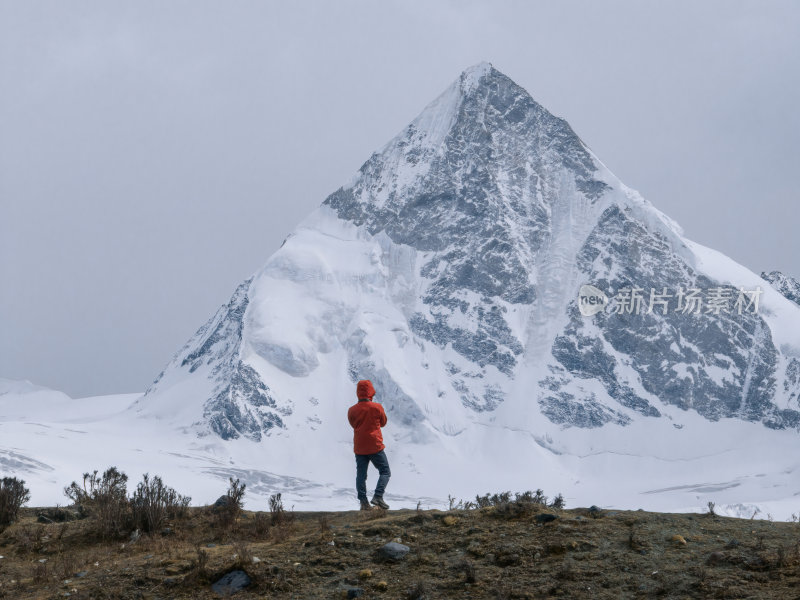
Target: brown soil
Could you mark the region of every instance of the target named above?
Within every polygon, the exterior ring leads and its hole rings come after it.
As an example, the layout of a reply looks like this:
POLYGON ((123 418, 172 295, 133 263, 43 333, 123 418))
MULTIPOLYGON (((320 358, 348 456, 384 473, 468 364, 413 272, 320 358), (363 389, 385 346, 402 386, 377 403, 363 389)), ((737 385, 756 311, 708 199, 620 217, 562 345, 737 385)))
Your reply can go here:
POLYGON ((637 511, 603 511, 598 515, 586 509, 555 510, 544 506, 513 503, 467 511, 387 511, 319 513, 294 513, 291 522, 272 526, 268 514, 244 512, 231 527, 217 526, 210 508, 192 508, 184 519, 171 521, 168 531, 131 540, 100 541, 91 533, 92 519, 56 524, 38 524, 35 509, 23 509, 20 519, 0 534, 0 598, 26 599, 43 598, 101 599, 217 598, 210 585, 232 569, 242 568, 253 582, 234 598, 275 598, 324 599, 348 597, 348 588, 361 588, 349 597, 388 599, 427 598, 800 598, 800 525, 689 514, 666 514, 637 511), (379 561, 374 551, 398 537, 411 551, 397 563, 379 561), (557 515, 557 519, 542 524, 544 513, 557 515))

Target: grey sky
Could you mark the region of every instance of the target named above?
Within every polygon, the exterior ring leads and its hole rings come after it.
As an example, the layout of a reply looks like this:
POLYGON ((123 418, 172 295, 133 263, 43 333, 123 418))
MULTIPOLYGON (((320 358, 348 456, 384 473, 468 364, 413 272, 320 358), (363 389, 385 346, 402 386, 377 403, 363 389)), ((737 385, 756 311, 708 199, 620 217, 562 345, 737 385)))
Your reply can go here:
POLYGON ((31 380, 78 396, 143 390, 190 335, 267 259, 293 227, 468 66, 488 59, 552 112, 565 118, 610 169, 683 226, 689 238, 722 251, 755 271, 778 269, 800 277, 800 218, 797 211, 797 167, 800 151, 800 3, 760 1, 498 2, 148 2, 0 0, 0 377, 31 380))

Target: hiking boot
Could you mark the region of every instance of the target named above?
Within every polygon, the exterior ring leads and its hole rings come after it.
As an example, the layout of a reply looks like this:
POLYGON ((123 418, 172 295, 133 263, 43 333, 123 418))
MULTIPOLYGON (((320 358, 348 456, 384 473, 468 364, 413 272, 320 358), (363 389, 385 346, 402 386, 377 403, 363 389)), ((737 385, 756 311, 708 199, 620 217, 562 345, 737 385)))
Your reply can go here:
POLYGON ((370 502, 374 505, 380 508, 387 510, 389 509, 389 505, 385 503, 382 496, 373 496, 372 500, 370 502))
POLYGON ((360 500, 360 510, 371 510, 372 506, 370 504, 367 500, 368 499, 364 499, 360 500))

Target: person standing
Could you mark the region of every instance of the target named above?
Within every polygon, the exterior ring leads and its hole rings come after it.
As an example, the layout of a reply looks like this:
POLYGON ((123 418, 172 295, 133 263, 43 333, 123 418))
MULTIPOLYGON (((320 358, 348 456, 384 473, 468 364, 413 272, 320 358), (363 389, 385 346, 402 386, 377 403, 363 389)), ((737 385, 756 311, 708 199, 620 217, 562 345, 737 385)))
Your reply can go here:
POLYGON ((374 388, 370 380, 362 380, 357 383, 356 389, 358 402, 348 409, 348 420, 354 431, 354 450, 356 462, 356 490, 361 510, 371 510, 370 503, 384 509, 390 508, 382 499, 391 474, 383 440, 381 430, 387 423, 387 418, 382 405, 372 401, 375 394, 374 388), (379 476, 372 499, 368 502, 366 486, 367 470, 370 462, 378 470, 379 476))

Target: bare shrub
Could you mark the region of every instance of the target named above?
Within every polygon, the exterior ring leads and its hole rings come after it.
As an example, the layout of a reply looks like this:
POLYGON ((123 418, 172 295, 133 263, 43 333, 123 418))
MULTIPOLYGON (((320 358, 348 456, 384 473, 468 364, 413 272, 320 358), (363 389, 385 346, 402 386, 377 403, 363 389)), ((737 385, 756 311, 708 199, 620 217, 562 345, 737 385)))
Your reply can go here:
POLYGON ((31 575, 34 584, 43 584, 47 583, 50 578, 48 567, 46 562, 39 562, 33 567, 31 575))
POLYGON ((195 557, 191 560, 190 569, 186 577, 186 582, 206 582, 209 580, 208 563, 208 552, 197 544, 195 547, 195 557))
POLYGON ((54 563, 53 570, 56 577, 61 580, 67 579, 71 579, 78 570, 78 565, 74 555, 61 553, 55 558, 54 563))
POLYGON ((253 521, 254 521, 253 528, 255 534, 259 537, 266 537, 270 534, 271 520, 267 513, 259 512, 255 513, 253 521))
POLYGON ((253 555, 249 545, 245 541, 239 540, 233 544, 235 562, 235 566, 238 568, 245 569, 249 567, 253 560, 253 555))
POLYGON ((269 509, 271 517, 271 521, 272 525, 276 525, 285 521, 286 514, 281 497, 281 493, 270 495, 269 500, 269 509))
POLYGON ((229 487, 225 495, 220 499, 225 501, 217 504, 215 509, 216 515, 216 524, 221 527, 226 528, 232 527, 243 510, 243 502, 246 488, 246 484, 241 483, 239 479, 235 479, 231 477, 229 480, 229 487))
POLYGON ((552 501, 550 504, 551 508, 562 509, 565 507, 565 500, 562 494, 560 492, 552 501))
POLYGON ((15 530, 13 536, 19 549, 26 553, 31 553, 38 552, 45 546, 45 527, 42 525, 28 526, 21 527, 15 530))
POLYGON ((83 474, 83 486, 79 485, 74 481, 64 489, 64 493, 73 503, 82 515, 89 516, 95 520, 97 534, 104 538, 121 536, 130 526, 130 506, 127 496, 127 475, 120 471, 115 467, 110 467, 98 478, 98 471, 83 474))
POLYGON ((270 531, 270 537, 273 543, 280 543, 286 541, 292 535, 294 528, 293 524, 290 522, 283 522, 272 527, 270 531))
POLYGON ((529 490, 525 492, 515 494, 515 500, 521 502, 528 502, 536 504, 546 505, 548 499, 540 488, 533 492, 529 490))
POLYGON ((151 480, 148 474, 144 474, 143 481, 139 483, 132 497, 131 502, 133 521, 135 526, 146 532, 152 532, 161 528, 168 519, 185 516, 191 498, 179 494, 172 488, 165 485, 160 477, 156 475, 151 480))
POLYGON ((329 520, 328 515, 324 513, 318 517, 318 522, 320 531, 323 535, 329 532, 331 528, 329 520))
POLYGON ((24 504, 30 500, 30 491, 25 486, 24 480, 20 480, 15 477, 4 477, 0 482, 0 531, 15 521, 19 510, 24 504))

